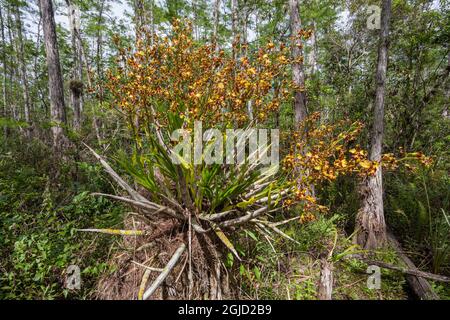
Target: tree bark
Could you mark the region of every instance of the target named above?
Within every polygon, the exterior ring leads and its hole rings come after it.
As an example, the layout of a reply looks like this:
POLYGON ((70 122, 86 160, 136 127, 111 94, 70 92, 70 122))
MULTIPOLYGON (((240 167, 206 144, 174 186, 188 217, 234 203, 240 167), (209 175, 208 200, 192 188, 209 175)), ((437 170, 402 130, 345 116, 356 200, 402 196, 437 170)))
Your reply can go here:
MULTIPOLYGON (((10 64, 9 81, 10 86, 12 86, 14 82, 18 73, 17 67, 17 51, 15 50, 9 57, 10 64)), ((14 91, 10 89, 9 101, 11 112, 11 119, 18 121, 20 117, 18 109, 16 103, 17 99, 16 99, 14 91)), ((11 10, 11 6, 7 4, 6 10, 7 8, 7 17, 8 35, 10 46, 14 48, 14 40, 12 26, 13 26, 13 22, 11 10)))
POLYGON ((150 42, 153 47, 154 44, 154 37, 155 33, 154 22, 154 0, 151 0, 150 2, 149 17, 150 29, 151 37, 150 42))
POLYGON ((333 266, 331 262, 325 257, 320 260, 321 264, 321 270, 319 283, 318 288, 318 293, 317 298, 320 300, 332 300, 333 282, 333 266))
MULTIPOLYGON (((101 28, 98 28, 97 32, 96 43, 97 50, 96 51, 96 63, 97 77, 98 97, 100 108, 102 108, 104 99, 104 90, 102 85, 103 75, 103 66, 102 62, 103 54, 103 36, 101 28)), ((96 115, 95 109, 93 112, 93 125, 99 145, 103 145, 103 140, 102 135, 100 129, 102 125, 100 119, 96 115)), ((103 23, 103 17, 105 6, 105 0, 101 0, 100 4, 98 6, 98 13, 97 18, 98 24, 100 27, 103 23)))
POLYGON ((70 0, 65 0, 68 7, 68 15, 71 34, 73 61, 73 67, 70 84, 71 102, 74 114, 73 124, 75 131, 79 131, 81 124, 82 98, 83 91, 82 72, 82 60, 81 39, 79 27, 80 24, 78 8, 72 4, 70 0))
MULTIPOLYGON (((42 17, 39 9, 39 19, 37 27, 36 38, 35 47, 35 51, 39 53, 40 52, 41 40, 41 33, 42 21, 42 17)), ((35 55, 33 64, 34 64, 33 68, 34 74, 34 82, 35 80, 36 82, 40 75, 39 68, 39 63, 38 65, 39 59, 39 55, 35 55)))
POLYGON ((214 1, 213 18, 214 22, 213 26, 213 30, 212 43, 217 52, 218 48, 218 36, 219 18, 220 0, 216 0, 214 1))
MULTIPOLYGON (((97 30, 97 37, 96 42, 97 48, 96 53, 97 75, 100 80, 103 78, 103 66, 102 62, 103 54, 103 36, 102 31, 100 27, 103 23, 103 16, 104 10, 105 0, 102 0, 99 6, 98 14, 97 19, 99 27, 97 30)), ((100 86, 100 100, 103 101, 103 93, 102 86, 100 86)))
POLYGON ((231 4, 232 22, 232 38, 233 36, 232 45, 232 55, 233 59, 237 59, 237 53, 236 55, 238 44, 239 39, 237 27, 238 27, 238 4, 237 0, 231 0, 231 4))
MULTIPOLYGON (((301 20, 300 20, 298 0, 289 0, 290 21, 291 37, 291 47, 293 63, 292 62, 293 84, 297 87, 294 91, 294 125, 296 129, 300 129, 301 123, 307 118, 307 110, 305 88, 305 81, 302 46, 301 39, 298 38, 301 30, 301 20)), ((314 185, 304 186, 303 177, 309 174, 300 168, 297 168, 298 181, 297 185, 299 190, 306 188, 308 194, 314 197, 315 195, 314 185)), ((303 150, 299 150, 299 152, 304 154, 308 151, 304 147, 303 150)))
MULTIPOLYGON (((8 117, 7 102, 7 88, 6 90, 7 82, 6 57, 6 41, 4 29, 5 26, 4 23, 2 8, 0 6, 0 26, 1 30, 2 52, 2 65, 3 69, 2 80, 2 116, 6 118, 8 117)), ((5 127, 5 131, 4 132, 6 137, 7 132, 6 125, 5 127)))
POLYGON ((134 13, 135 31, 135 35, 136 39, 140 38, 141 33, 146 24, 145 8, 143 0, 134 0, 134 5, 133 3, 134 9, 134 13))
POLYGON ((290 23, 292 42, 292 57, 295 61, 292 65, 293 77, 293 81, 297 88, 294 93, 294 107, 295 123, 297 127, 307 116, 306 95, 304 90, 305 84, 305 80, 302 56, 302 45, 300 41, 297 42, 296 38, 301 30, 301 23, 298 6, 298 0, 289 0, 290 16, 290 23))
POLYGON ((200 40, 199 24, 198 21, 198 6, 195 0, 191 0, 192 12, 193 16, 192 17, 193 27, 193 31, 194 39, 198 41, 199 40, 200 40))
POLYGON ((310 74, 311 76, 315 74, 317 67, 317 41, 316 36, 317 28, 316 23, 313 19, 313 28, 311 38, 311 51, 309 56, 310 74))
POLYGON ((50 107, 52 126, 51 128, 53 136, 53 146, 57 153, 63 149, 66 139, 62 125, 66 125, 66 117, 63 86, 63 80, 61 71, 54 15, 52 0, 39 0, 40 10, 41 10, 46 54, 49 82, 50 107))
MULTIPOLYGON (((15 21, 16 23, 17 37, 18 59, 20 71, 21 83, 23 93, 24 105, 24 119, 27 124, 31 127, 31 119, 30 115, 31 109, 30 104, 29 89, 26 68, 25 56, 24 47, 24 43, 22 29, 23 28, 22 23, 20 9, 17 4, 14 9, 15 21)), ((30 127, 25 129, 25 134, 28 138, 31 136, 31 132, 30 127)))
MULTIPOLYGON (((357 230, 356 237, 356 242, 366 249, 375 249, 383 246, 386 240, 386 229, 383 206, 382 168, 380 163, 374 176, 367 177, 361 186, 362 205, 357 215, 356 226, 357 230)), ((380 37, 376 75, 376 95, 375 99, 373 124, 371 134, 371 142, 369 160, 380 162, 382 155, 382 146, 384 127, 384 114, 385 88, 386 76, 388 57, 388 44, 389 28, 391 12, 391 0, 383 0, 380 37)))

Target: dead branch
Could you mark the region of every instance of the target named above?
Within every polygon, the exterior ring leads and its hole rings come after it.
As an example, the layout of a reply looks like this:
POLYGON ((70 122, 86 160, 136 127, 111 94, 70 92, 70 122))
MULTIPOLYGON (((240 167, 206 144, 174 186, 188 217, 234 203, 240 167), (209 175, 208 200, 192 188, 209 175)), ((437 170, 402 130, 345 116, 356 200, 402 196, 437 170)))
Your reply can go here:
POLYGON ((186 248, 186 246, 183 242, 171 258, 168 263, 163 269, 163 270, 158 276, 149 288, 145 292, 143 296, 143 300, 147 300, 159 287, 163 282, 169 274, 176 264, 184 251, 186 248))
POLYGON ((148 200, 141 195, 126 183, 109 165, 105 160, 90 147, 87 144, 83 143, 91 152, 94 156, 102 165, 110 176, 126 191, 127 191, 134 200, 138 200, 144 202, 149 202, 148 200))
POLYGON ((138 200, 134 200, 129 198, 113 195, 101 193, 93 193, 90 195, 97 196, 102 196, 121 201, 142 209, 146 210, 150 214, 164 213, 174 218, 178 219, 185 220, 185 218, 170 208, 153 203, 149 201, 143 202, 138 200))
POLYGON ((267 221, 257 220, 255 219, 254 221, 259 224, 265 225, 266 226, 273 230, 276 233, 285 238, 298 244, 300 243, 282 231, 275 225, 273 223, 265 222, 267 221))
MULTIPOLYGON (((263 207, 258 209, 252 212, 250 212, 246 215, 233 219, 222 222, 217 225, 220 227, 228 227, 237 225, 242 224, 248 222, 253 219, 258 217, 265 213, 267 213, 268 208, 269 207, 265 206, 263 207)), ((274 212, 278 210, 280 210, 280 208, 276 209, 274 209, 268 212, 274 212)))
POLYGON ((133 260, 132 259, 132 263, 133 263, 141 267, 142 267, 147 270, 157 272, 161 272, 164 270, 160 268, 158 268, 150 267, 140 263, 133 260))
MULTIPOLYGON (((412 275, 407 275, 407 280, 410 286, 415 293, 420 299, 431 300, 439 300, 439 296, 434 292, 431 286, 425 278, 412 275)), ((407 266, 411 270, 418 271, 414 264, 407 256, 403 251, 400 244, 396 239, 393 234, 389 232, 388 235, 388 239, 392 246, 395 250, 401 259, 407 266)))
POLYGON ((203 220, 212 221, 217 220, 226 216, 231 213, 235 212, 237 211, 233 209, 231 210, 230 210, 214 214, 209 214, 211 215, 205 214, 203 214, 198 217, 203 220))

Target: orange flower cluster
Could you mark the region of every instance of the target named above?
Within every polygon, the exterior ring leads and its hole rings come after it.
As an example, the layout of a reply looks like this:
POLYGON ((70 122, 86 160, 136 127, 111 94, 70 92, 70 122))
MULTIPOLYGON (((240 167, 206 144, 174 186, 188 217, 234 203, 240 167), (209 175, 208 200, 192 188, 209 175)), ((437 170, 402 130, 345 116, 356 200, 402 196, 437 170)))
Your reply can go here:
POLYGON ((310 222, 315 220, 316 219, 315 215, 310 212, 305 212, 300 215, 299 222, 302 224, 310 222))
POLYGON ((391 170, 396 170, 401 164, 408 170, 412 171, 416 171, 419 166, 430 167, 433 163, 432 158, 425 155, 421 152, 404 153, 403 150, 400 150, 401 157, 397 158, 391 153, 384 154, 382 158, 382 165, 384 169, 391 170))
POLYGON ((191 37, 192 31, 190 23, 174 21, 171 35, 164 37, 154 36, 153 44, 144 39, 138 39, 135 53, 131 49, 123 50, 121 56, 117 58, 117 64, 122 67, 109 71, 107 87, 113 98, 116 105, 127 115, 132 126, 136 123, 145 128, 150 124, 166 125, 168 114, 175 114, 183 119, 185 127, 190 127, 194 121, 201 120, 212 126, 219 123, 241 125, 249 121, 248 104, 252 104, 254 118, 260 121, 265 121, 270 113, 278 110, 281 103, 290 97, 289 82, 286 69, 289 63, 288 50, 283 47, 276 49, 274 43, 269 43, 258 51, 253 58, 244 57, 233 59, 222 50, 217 52, 213 45, 195 43, 191 37), (140 121, 135 121, 138 116, 140 121))
MULTIPOLYGON (((313 34, 313 30, 309 29, 305 30, 306 29, 300 29, 298 33, 290 37, 292 43, 300 49, 304 48, 303 47, 303 41, 307 41, 312 35, 313 34)), ((293 60, 293 62, 303 63, 303 56, 299 56, 297 61, 293 60)))
MULTIPOLYGON (((360 122, 350 123, 345 120, 332 125, 320 124, 320 113, 313 113, 291 137, 294 137, 289 153, 283 160, 284 167, 290 174, 291 185, 295 187, 295 198, 286 200, 284 206, 290 206, 300 202, 304 211, 326 212, 327 208, 318 204, 312 192, 313 188, 321 183, 333 181, 339 176, 344 175, 355 174, 360 177, 366 177, 375 174, 381 162, 369 160, 367 152, 355 143, 361 132, 363 126, 360 122)), ((388 170, 396 170, 401 163, 408 169, 413 170, 418 167, 413 164, 428 166, 432 164, 432 159, 419 152, 403 153, 401 157, 397 158, 391 153, 382 155, 381 165, 388 170)))
MULTIPOLYGON (((300 168, 304 173, 301 178, 309 180, 302 183, 306 185, 326 181, 333 181, 340 175, 344 174, 355 173, 363 176, 375 173, 378 163, 368 160, 366 151, 362 150, 358 144, 351 148, 348 146, 358 138, 363 126, 360 122, 350 123, 347 121, 342 121, 332 125, 319 124, 319 113, 315 113, 306 120, 298 131, 293 134, 295 143, 291 147, 290 153, 284 160, 284 164, 285 168, 290 169, 300 168), (305 131, 305 127, 310 129, 305 131), (348 128, 343 131, 342 128, 348 128)), ((294 175, 297 175, 297 171, 293 169, 294 175)))

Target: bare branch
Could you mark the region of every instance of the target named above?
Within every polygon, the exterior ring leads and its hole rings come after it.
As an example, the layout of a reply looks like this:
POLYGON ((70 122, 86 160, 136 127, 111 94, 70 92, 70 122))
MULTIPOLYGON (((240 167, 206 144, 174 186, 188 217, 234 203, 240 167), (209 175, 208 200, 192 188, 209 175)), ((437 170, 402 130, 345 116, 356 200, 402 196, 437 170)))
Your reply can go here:
POLYGON ((93 193, 90 195, 99 196, 103 196, 118 200, 129 204, 145 210, 151 214, 164 213, 168 215, 177 219, 185 220, 185 217, 179 214, 170 208, 153 203, 147 200, 144 202, 123 197, 114 195, 99 193, 93 193))
POLYGON ((105 160, 90 147, 87 144, 83 143, 91 152, 94 156, 102 165, 110 176, 126 191, 127 191, 134 200, 138 200, 144 202, 149 202, 148 200, 141 195, 126 183, 111 167, 105 160))
POLYGON ((147 270, 157 272, 161 272, 164 270, 161 268, 156 268, 150 267, 140 263, 133 260, 132 259, 132 263, 133 263, 137 265, 146 269, 147 270))
POLYGON ((217 225, 220 227, 228 227, 241 224, 248 222, 253 219, 258 217, 265 213, 274 212, 275 212, 281 209, 282 208, 271 209, 273 210, 267 211, 269 207, 265 206, 261 208, 256 210, 257 211, 250 212, 246 215, 241 217, 222 222, 217 225))
POLYGON ((184 251, 186 248, 186 246, 183 242, 180 247, 176 250, 174 254, 171 258, 168 263, 149 288, 144 294, 143 296, 143 300, 147 300, 159 287, 163 282, 169 274, 176 264, 184 251))
POLYGON ((198 217, 203 220, 212 221, 217 220, 226 216, 231 213, 235 212, 237 211, 233 209, 231 210, 230 210, 214 214, 209 214, 211 215, 205 214, 203 214, 198 217))

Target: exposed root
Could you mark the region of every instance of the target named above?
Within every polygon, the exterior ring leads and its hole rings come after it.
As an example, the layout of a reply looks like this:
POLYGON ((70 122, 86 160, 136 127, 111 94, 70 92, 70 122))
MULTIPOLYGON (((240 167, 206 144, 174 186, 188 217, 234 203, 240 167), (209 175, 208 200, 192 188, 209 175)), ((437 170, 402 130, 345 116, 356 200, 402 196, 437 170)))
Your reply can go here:
POLYGON ((169 261, 181 244, 187 244, 187 226, 180 225, 176 220, 170 219, 162 221, 157 226, 151 227, 139 221, 134 221, 131 215, 125 222, 127 228, 133 228, 145 229, 147 235, 138 237, 123 236, 123 247, 109 262, 115 270, 113 273, 104 275, 98 282, 96 298, 116 300, 121 299, 138 299, 141 292, 143 298, 154 299, 187 299, 190 295, 191 299, 217 299, 232 298, 228 284, 228 277, 221 263, 219 249, 215 239, 211 239, 208 234, 192 233, 192 265, 193 285, 190 291, 186 262, 188 258, 188 250, 184 251, 160 284, 146 297, 142 292, 142 285, 147 291, 151 284, 155 282, 161 273, 149 269, 157 270, 166 267, 169 261))

